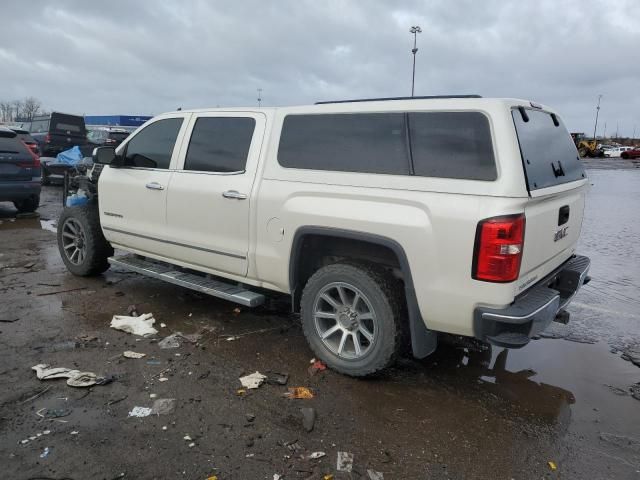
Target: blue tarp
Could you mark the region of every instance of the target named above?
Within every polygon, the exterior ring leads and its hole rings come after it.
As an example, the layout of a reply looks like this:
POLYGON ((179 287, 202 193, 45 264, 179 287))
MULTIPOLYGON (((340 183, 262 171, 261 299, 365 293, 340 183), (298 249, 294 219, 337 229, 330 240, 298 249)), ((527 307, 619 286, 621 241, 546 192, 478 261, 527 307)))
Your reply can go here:
POLYGON ((75 165, 79 164, 83 157, 83 154, 78 146, 71 147, 72 148, 62 152, 57 155, 56 159, 56 163, 61 163, 71 165, 75 165))

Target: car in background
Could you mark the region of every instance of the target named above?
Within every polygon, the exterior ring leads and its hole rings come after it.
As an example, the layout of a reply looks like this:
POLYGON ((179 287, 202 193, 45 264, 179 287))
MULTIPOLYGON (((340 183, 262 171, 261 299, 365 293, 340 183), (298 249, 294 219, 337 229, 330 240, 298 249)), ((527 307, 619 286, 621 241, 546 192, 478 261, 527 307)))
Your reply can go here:
POLYGON ((636 146, 626 151, 621 153, 621 157, 624 159, 631 159, 640 158, 640 146, 636 146))
POLYGON ((132 133, 127 129, 111 127, 88 127, 87 139, 89 143, 95 146, 117 146, 121 143, 132 133))
POLYGON ((41 168, 39 158, 18 136, 16 132, 8 128, 0 126, 0 202, 12 202, 17 210, 22 213, 35 211, 39 207, 41 184, 41 168))
POLYGON ((56 112, 52 112, 51 114, 34 117, 30 125, 30 132, 32 136, 37 142, 39 146, 41 154, 48 157, 54 157, 59 153, 75 146, 83 146, 87 145, 87 134, 84 117, 80 116, 56 112))
POLYGON ((633 147, 629 147, 622 146, 618 147, 612 147, 604 150, 604 156, 607 157, 619 157, 626 151, 633 149, 633 147))
POLYGON ((40 156, 40 150, 38 144, 35 139, 31 136, 29 131, 21 127, 13 126, 7 127, 17 133, 18 138, 25 143, 27 147, 31 149, 36 155, 40 156))

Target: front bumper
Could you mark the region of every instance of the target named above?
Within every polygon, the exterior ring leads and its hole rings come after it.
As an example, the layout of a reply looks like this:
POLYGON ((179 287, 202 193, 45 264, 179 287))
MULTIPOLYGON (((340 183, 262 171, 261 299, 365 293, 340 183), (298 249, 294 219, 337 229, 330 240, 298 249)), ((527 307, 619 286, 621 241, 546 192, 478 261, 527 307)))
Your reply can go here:
POLYGON ((554 320, 564 323, 568 322, 569 314, 563 309, 568 305, 582 285, 587 283, 590 279, 587 274, 590 266, 590 261, 587 256, 574 256, 545 278, 518 296, 512 304, 502 309, 496 309, 485 307, 476 307, 474 314, 474 330, 476 338, 498 346, 510 348, 519 348, 529 343, 530 339, 545 329, 554 320))

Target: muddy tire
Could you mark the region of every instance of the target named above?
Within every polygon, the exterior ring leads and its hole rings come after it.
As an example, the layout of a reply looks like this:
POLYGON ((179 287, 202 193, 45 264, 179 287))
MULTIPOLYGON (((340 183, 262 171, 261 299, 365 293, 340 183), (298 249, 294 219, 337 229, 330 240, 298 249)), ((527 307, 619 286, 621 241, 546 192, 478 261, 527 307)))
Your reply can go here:
POLYGON ((309 279, 304 289, 301 301, 302 326, 305 336, 313 352, 332 369, 344 374, 358 377, 372 375, 393 364, 401 347, 401 315, 403 311, 403 299, 399 282, 384 270, 371 265, 338 263, 321 268, 309 279))
POLYGON ((33 196, 17 201, 13 202, 16 209, 21 213, 28 213, 35 212, 39 206, 40 199, 39 195, 33 195, 33 196))
POLYGON ((86 205, 64 208, 63 212, 58 221, 57 233, 58 247, 63 261, 70 272, 78 276, 89 276, 101 274, 109 268, 108 258, 113 255, 114 251, 103 235, 100 225, 98 208, 93 202, 86 205))

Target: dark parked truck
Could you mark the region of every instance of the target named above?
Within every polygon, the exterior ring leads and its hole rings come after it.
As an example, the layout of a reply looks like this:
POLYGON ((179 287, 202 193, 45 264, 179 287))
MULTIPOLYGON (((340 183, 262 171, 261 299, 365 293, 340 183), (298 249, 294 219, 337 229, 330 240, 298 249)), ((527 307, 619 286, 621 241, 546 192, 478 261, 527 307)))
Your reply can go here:
POLYGON ((54 157, 59 153, 75 146, 85 146, 87 143, 87 133, 84 118, 81 116, 55 112, 50 113, 52 114, 34 117, 31 123, 30 130, 32 137, 37 141, 43 156, 54 157))
POLYGON ((0 126, 0 202, 11 201, 19 212, 33 212, 39 207, 41 172, 39 158, 19 137, 16 132, 0 126))

